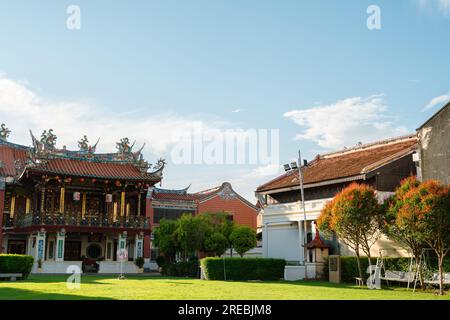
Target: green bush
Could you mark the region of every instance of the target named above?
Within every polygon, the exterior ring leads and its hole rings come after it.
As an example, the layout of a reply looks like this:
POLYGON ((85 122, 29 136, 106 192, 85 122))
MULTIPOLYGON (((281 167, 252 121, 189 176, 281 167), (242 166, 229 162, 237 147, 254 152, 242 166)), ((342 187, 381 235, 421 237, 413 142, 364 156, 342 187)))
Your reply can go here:
POLYGON ((27 255, 4 254, 0 254, 0 273, 20 273, 23 275, 22 279, 26 279, 30 273, 33 266, 34 260, 33 256, 27 255))
POLYGON ((135 263, 138 268, 143 268, 143 267, 145 263, 144 259, 143 257, 139 257, 135 259, 135 263))
POLYGON ((213 258, 209 257, 201 260, 201 267, 207 280, 226 280, 238 280, 279 280, 284 277, 284 269, 287 261, 280 259, 258 258, 213 258))
MULTIPOLYGON (((342 282, 352 283, 356 280, 353 278, 358 276, 358 272, 357 263, 356 257, 350 256, 341 256, 341 278, 342 282)), ((384 257, 384 264, 385 270, 389 270, 402 271, 406 272, 409 271, 410 261, 410 257, 384 257)), ((369 276, 366 272, 368 265, 368 257, 360 257, 361 265, 364 277, 366 278, 369 276)), ((437 260, 433 257, 427 260, 427 267, 432 269, 437 270, 437 260)), ((446 257, 443 264, 445 272, 450 272, 450 257, 446 257)), ((377 261, 377 257, 372 257, 371 261, 372 265, 375 265, 377 261)))
POLYGON ((199 264, 197 259, 193 259, 193 260, 185 262, 171 263, 165 263, 162 268, 163 268, 162 273, 163 275, 168 276, 183 277, 198 278, 199 274, 199 264))

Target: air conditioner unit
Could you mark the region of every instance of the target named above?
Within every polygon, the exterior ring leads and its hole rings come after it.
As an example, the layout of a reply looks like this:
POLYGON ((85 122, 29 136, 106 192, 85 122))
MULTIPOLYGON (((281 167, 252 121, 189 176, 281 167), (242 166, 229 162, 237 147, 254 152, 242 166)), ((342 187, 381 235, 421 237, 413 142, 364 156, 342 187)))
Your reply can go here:
POLYGON ((412 155, 414 163, 415 162, 419 162, 420 160, 420 154, 418 153, 413 153, 412 155))

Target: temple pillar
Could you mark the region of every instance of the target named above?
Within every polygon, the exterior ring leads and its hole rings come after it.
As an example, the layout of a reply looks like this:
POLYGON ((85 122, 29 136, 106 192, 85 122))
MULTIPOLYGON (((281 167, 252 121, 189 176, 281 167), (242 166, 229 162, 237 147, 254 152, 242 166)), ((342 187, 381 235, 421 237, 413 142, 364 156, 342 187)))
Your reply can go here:
POLYGON ((11 197, 10 211, 10 215, 11 221, 14 217, 15 211, 15 207, 16 197, 14 196, 11 197))
POLYGON ((125 206, 126 196, 124 191, 121 192, 120 210, 120 216, 123 217, 125 216, 125 206))
POLYGON ((66 188, 62 187, 60 189, 60 205, 59 212, 62 214, 64 214, 65 210, 65 189, 66 188))
POLYGON ((45 195, 46 191, 45 190, 45 186, 42 186, 41 191, 41 197, 40 210, 41 214, 44 214, 45 208, 45 195))
POLYGON ((83 192, 82 195, 82 207, 81 211, 82 219, 86 218, 85 217, 86 211, 86 204, 87 196, 86 192, 83 192))
POLYGON ((6 248, 3 248, 3 215, 5 200, 5 182, 4 178, 0 177, 0 253, 5 252, 6 252, 6 248))
POLYGON ((57 233, 56 244, 56 254, 55 261, 59 262, 63 262, 64 261, 64 257, 65 239, 65 235, 66 237, 65 231, 63 228, 61 231, 57 233))

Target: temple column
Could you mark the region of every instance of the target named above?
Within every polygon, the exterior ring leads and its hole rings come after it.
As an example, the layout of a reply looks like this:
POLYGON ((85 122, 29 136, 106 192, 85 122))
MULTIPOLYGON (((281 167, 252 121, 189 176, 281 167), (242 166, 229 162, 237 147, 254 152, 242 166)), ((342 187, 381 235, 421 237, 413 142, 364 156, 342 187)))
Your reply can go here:
POLYGON ((10 219, 13 220, 14 218, 15 211, 15 207, 16 197, 14 196, 11 197, 10 212, 10 219))
POLYGON ((57 233, 56 246, 56 254, 55 261, 59 262, 63 262, 64 260, 65 239, 65 231, 63 228, 61 231, 57 233))
POLYGON ((40 209, 41 213, 44 213, 45 207, 45 199, 46 193, 45 186, 43 186, 41 190, 41 198, 40 209))
POLYGON ((83 192, 82 195, 82 200, 81 217, 83 221, 85 219, 86 209, 86 203, 87 197, 86 192, 83 192))
POLYGON ((141 215, 141 192, 138 193, 137 208, 137 216, 140 217, 141 215))
POLYGON ((60 205, 59 212, 62 214, 66 213, 65 212, 65 188, 62 186, 60 189, 60 205))
POLYGON ((125 212, 125 207, 126 195, 124 191, 121 192, 120 210, 120 215, 122 218, 125 216, 126 210, 125 212))
POLYGON ((1 177, 0 178, 0 253, 4 252, 8 249, 4 248, 3 247, 3 215, 5 200, 5 179, 1 177))

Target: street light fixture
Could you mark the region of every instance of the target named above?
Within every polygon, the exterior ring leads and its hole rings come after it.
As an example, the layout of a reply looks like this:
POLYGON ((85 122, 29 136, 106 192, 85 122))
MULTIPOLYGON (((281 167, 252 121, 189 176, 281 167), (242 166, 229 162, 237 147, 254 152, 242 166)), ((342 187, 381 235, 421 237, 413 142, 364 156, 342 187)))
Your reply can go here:
MULTIPOLYGON (((286 164, 285 163, 284 168, 286 172, 292 170, 298 170, 299 180, 301 195, 301 203, 303 210, 303 223, 304 227, 303 236, 303 245, 304 249, 303 262, 305 266, 305 278, 307 278, 306 262, 307 252, 307 222, 305 202, 304 189, 303 181, 302 162, 301 153, 299 149, 298 154, 298 163, 296 162, 291 162, 291 164, 286 164)), ((306 166, 308 162, 304 161, 304 166, 306 166)))

